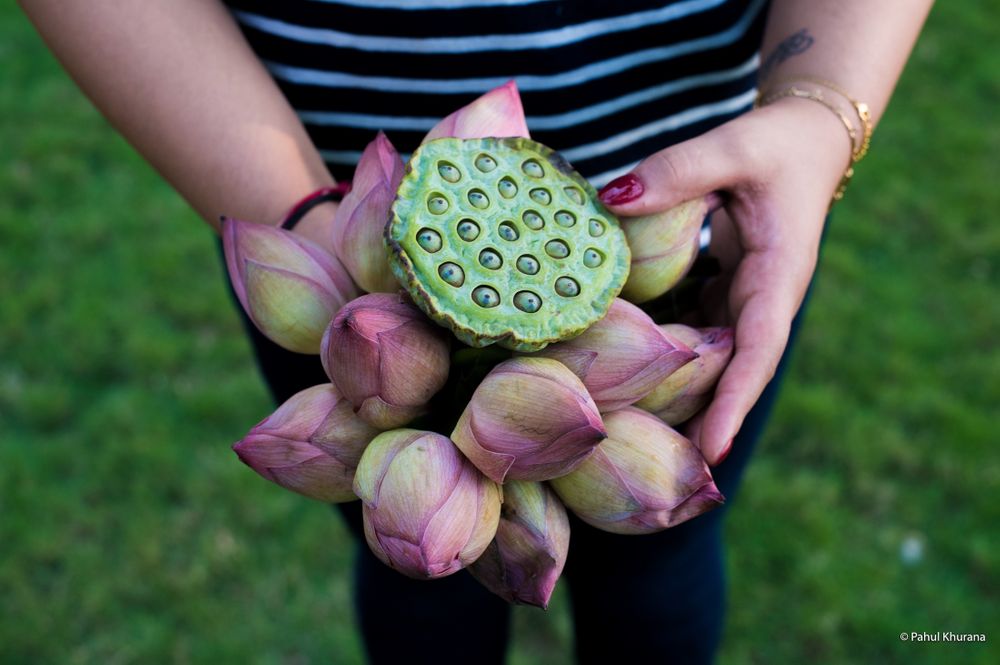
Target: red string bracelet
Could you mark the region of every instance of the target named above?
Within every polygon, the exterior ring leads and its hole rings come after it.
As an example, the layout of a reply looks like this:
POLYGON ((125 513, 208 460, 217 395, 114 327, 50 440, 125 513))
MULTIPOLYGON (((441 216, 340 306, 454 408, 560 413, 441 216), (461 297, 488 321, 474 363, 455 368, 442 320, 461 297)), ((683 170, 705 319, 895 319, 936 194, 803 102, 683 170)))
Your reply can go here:
POLYGON ((321 188, 307 195, 293 206, 278 225, 283 229, 290 230, 311 210, 319 204, 330 201, 340 202, 351 189, 351 181, 343 181, 333 186, 321 188))

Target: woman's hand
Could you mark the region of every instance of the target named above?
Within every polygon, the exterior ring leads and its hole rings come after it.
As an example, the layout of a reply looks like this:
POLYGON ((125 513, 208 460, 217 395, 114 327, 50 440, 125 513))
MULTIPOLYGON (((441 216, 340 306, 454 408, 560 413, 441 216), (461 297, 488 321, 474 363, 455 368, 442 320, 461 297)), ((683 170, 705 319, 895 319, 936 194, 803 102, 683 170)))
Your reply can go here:
POLYGON ((687 200, 715 193, 723 209, 714 214, 712 252, 720 261, 724 273, 706 290, 705 307, 706 323, 735 326, 735 355, 720 380, 711 404, 689 425, 688 434, 712 465, 724 459, 746 416, 773 375, 787 343, 790 324, 801 303, 813 273, 823 224, 832 196, 850 160, 851 143, 843 125, 830 110, 811 100, 784 98, 771 105, 750 112, 703 135, 651 155, 631 173, 612 182, 600 191, 601 200, 615 213, 624 217, 660 212, 687 200))

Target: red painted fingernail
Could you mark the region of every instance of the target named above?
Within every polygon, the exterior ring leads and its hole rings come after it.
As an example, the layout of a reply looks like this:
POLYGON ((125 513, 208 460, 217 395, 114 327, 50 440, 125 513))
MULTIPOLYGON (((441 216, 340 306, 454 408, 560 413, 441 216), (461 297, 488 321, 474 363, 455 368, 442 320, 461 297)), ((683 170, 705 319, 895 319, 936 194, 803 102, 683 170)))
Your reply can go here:
POLYGON ((732 449, 733 439, 730 439, 727 443, 719 457, 716 462, 716 466, 720 464, 727 458, 730 453, 732 449))
POLYGON ((630 202, 640 197, 644 192, 644 188, 640 180, 633 173, 629 173, 615 179, 606 185, 599 191, 598 196, 601 201, 608 205, 618 205, 630 202))

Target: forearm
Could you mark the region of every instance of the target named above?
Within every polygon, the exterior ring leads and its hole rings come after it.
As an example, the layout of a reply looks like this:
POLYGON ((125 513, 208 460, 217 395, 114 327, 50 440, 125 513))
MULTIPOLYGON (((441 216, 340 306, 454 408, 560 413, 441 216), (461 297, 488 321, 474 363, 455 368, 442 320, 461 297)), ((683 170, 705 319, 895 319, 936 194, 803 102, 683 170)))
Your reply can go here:
POLYGON ((217 0, 74 0, 20 0, 21 5, 64 67, 107 118, 210 224, 217 227, 220 213, 254 221, 273 222, 298 198, 333 181, 291 107, 243 38, 230 15, 217 0))
POLYGON ((833 82, 869 106, 875 123, 880 118, 932 4, 932 0, 842 0, 835 2, 824 0, 774 0, 767 23, 762 51, 761 89, 765 90, 777 83, 800 76, 818 77, 833 82))

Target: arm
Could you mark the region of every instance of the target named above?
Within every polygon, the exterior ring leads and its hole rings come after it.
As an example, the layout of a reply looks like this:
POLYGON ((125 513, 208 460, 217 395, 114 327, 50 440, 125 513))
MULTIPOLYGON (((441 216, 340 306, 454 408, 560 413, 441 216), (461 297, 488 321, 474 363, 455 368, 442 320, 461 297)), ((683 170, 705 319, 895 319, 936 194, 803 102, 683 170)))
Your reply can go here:
MULTIPOLYGON (((813 100, 785 97, 740 117, 708 133, 650 156, 630 174, 607 185, 600 196, 619 215, 632 216, 664 210, 686 200, 719 191, 725 208, 713 217, 713 252, 718 254, 725 270, 714 290, 719 299, 713 321, 736 326, 736 354, 719 382, 713 401, 687 431, 713 465, 725 456, 744 419, 774 373, 787 342, 791 322, 800 305, 814 271, 822 228, 831 198, 851 158, 851 140, 837 115, 813 100)), ((817 77, 831 81, 871 107, 873 120, 880 118, 931 5, 931 0, 841 1, 774 0, 763 44, 761 89, 798 76, 817 77), (795 48, 780 50, 781 43, 804 30, 795 48)))
MULTIPOLYGON (((125 2, 106 0, 20 0, 22 7, 68 72, 106 117, 216 230, 221 213, 248 220, 274 223, 289 206, 309 192, 334 182, 291 107, 243 38, 230 15, 218 0, 149 0, 125 2)), ((326 243, 319 232, 319 220, 331 214, 330 205, 318 207, 296 229, 326 243)))

